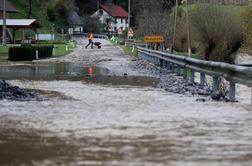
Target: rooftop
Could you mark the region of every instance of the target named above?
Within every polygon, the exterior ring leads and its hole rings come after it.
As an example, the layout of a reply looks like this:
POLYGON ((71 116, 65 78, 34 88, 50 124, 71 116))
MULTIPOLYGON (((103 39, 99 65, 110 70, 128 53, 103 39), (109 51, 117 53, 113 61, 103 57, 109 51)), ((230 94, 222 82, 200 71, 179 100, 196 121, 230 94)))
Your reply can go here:
POLYGON ((114 17, 128 17, 128 12, 121 7, 122 6, 116 5, 100 5, 100 8, 104 10, 109 14, 114 17))
POLYGON ((69 13, 68 17, 68 21, 70 25, 81 25, 82 24, 81 19, 77 12, 75 11, 73 11, 69 13))
MULTIPOLYGON (((39 28, 43 26, 36 20, 34 19, 6 19, 6 26, 9 27, 18 27, 23 28, 27 27, 30 28, 39 28)), ((3 26, 3 19, 0 19, 0 26, 3 26)))

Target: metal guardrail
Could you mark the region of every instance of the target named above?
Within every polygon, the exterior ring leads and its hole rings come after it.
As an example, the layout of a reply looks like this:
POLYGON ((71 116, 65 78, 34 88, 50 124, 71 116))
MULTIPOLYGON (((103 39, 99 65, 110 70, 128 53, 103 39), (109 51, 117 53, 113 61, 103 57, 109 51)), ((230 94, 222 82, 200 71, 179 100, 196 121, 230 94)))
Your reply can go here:
POLYGON ((126 40, 125 42, 125 46, 132 47, 147 47, 147 43, 141 42, 143 41, 130 40, 126 40))
POLYGON ((184 69, 184 78, 188 80, 187 71, 191 70, 190 80, 194 82, 195 76, 195 72, 200 72, 200 84, 205 85, 205 74, 209 75, 213 77, 213 90, 218 90, 220 86, 220 77, 222 77, 229 81, 229 101, 235 101, 235 83, 246 84, 244 85, 252 86, 252 67, 243 66, 230 64, 221 62, 207 61, 176 55, 159 51, 147 49, 142 47, 137 47, 139 57, 146 60, 161 66, 166 67, 170 69, 174 72, 176 67, 177 71, 177 75, 181 75, 181 70, 184 69))
POLYGON ((104 39, 109 40, 109 39, 107 35, 98 34, 94 34, 94 38, 104 39))

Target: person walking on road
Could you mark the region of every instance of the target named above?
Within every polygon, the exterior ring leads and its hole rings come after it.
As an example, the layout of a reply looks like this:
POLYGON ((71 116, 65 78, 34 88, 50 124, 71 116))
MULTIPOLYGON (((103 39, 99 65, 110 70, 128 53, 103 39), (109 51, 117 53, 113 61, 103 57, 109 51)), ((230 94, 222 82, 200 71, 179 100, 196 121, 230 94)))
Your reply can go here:
POLYGON ((87 49, 90 44, 92 49, 93 47, 93 33, 89 33, 88 36, 89 43, 85 46, 85 49, 86 47, 87 49))

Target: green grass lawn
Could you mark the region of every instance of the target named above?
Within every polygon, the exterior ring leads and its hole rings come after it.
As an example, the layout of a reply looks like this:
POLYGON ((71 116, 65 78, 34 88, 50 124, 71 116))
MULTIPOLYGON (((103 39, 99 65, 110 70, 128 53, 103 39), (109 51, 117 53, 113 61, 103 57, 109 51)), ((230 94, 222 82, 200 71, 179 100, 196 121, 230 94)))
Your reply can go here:
MULTIPOLYGON (((57 57, 62 56, 67 54, 73 51, 74 48, 76 48, 76 43, 70 42, 66 43, 68 44, 54 44, 55 50, 55 54, 52 56, 57 57), (66 47, 67 45, 67 49, 66 47)), ((0 63, 7 63, 8 61, 8 51, 10 47, 16 46, 20 46, 21 45, 13 44, 9 44, 5 46, 1 45, 0 46, 0 63)))
POLYGON ((121 39, 117 39, 117 44, 116 41, 114 41, 110 40, 110 42, 114 45, 118 46, 122 48, 126 54, 136 57, 137 55, 137 51, 135 48, 132 52, 132 47, 127 47, 124 45, 119 44, 121 40, 122 42, 122 39, 121 39))
POLYGON ((52 56, 57 57, 61 56, 66 55, 73 51, 74 48, 76 48, 76 44, 71 42, 70 42, 66 44, 55 44, 54 46, 55 50, 55 54, 52 56))

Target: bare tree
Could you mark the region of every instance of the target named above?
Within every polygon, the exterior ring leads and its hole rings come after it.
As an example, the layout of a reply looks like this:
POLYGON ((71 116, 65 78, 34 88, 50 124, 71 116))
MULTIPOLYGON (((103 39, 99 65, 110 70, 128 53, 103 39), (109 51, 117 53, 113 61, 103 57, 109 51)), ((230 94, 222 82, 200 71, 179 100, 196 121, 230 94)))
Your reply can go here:
POLYGON ((141 10, 138 11, 137 18, 138 25, 137 30, 137 35, 141 37, 145 36, 146 35, 161 35, 165 37, 166 44, 167 44, 171 42, 172 26, 173 21, 171 16, 170 15, 170 10, 165 7, 164 9, 164 3, 169 1, 161 0, 157 1, 149 0, 145 0, 140 2, 139 2, 141 6, 141 10))
POLYGON ((209 60, 222 61, 230 63, 234 63, 234 53, 240 48, 243 38, 242 30, 240 21, 241 21, 238 17, 231 13, 224 10, 217 5, 206 4, 202 4, 195 8, 191 13, 192 28, 194 31, 194 33, 198 35, 198 42, 201 43, 200 48, 204 55, 204 59, 209 60))

